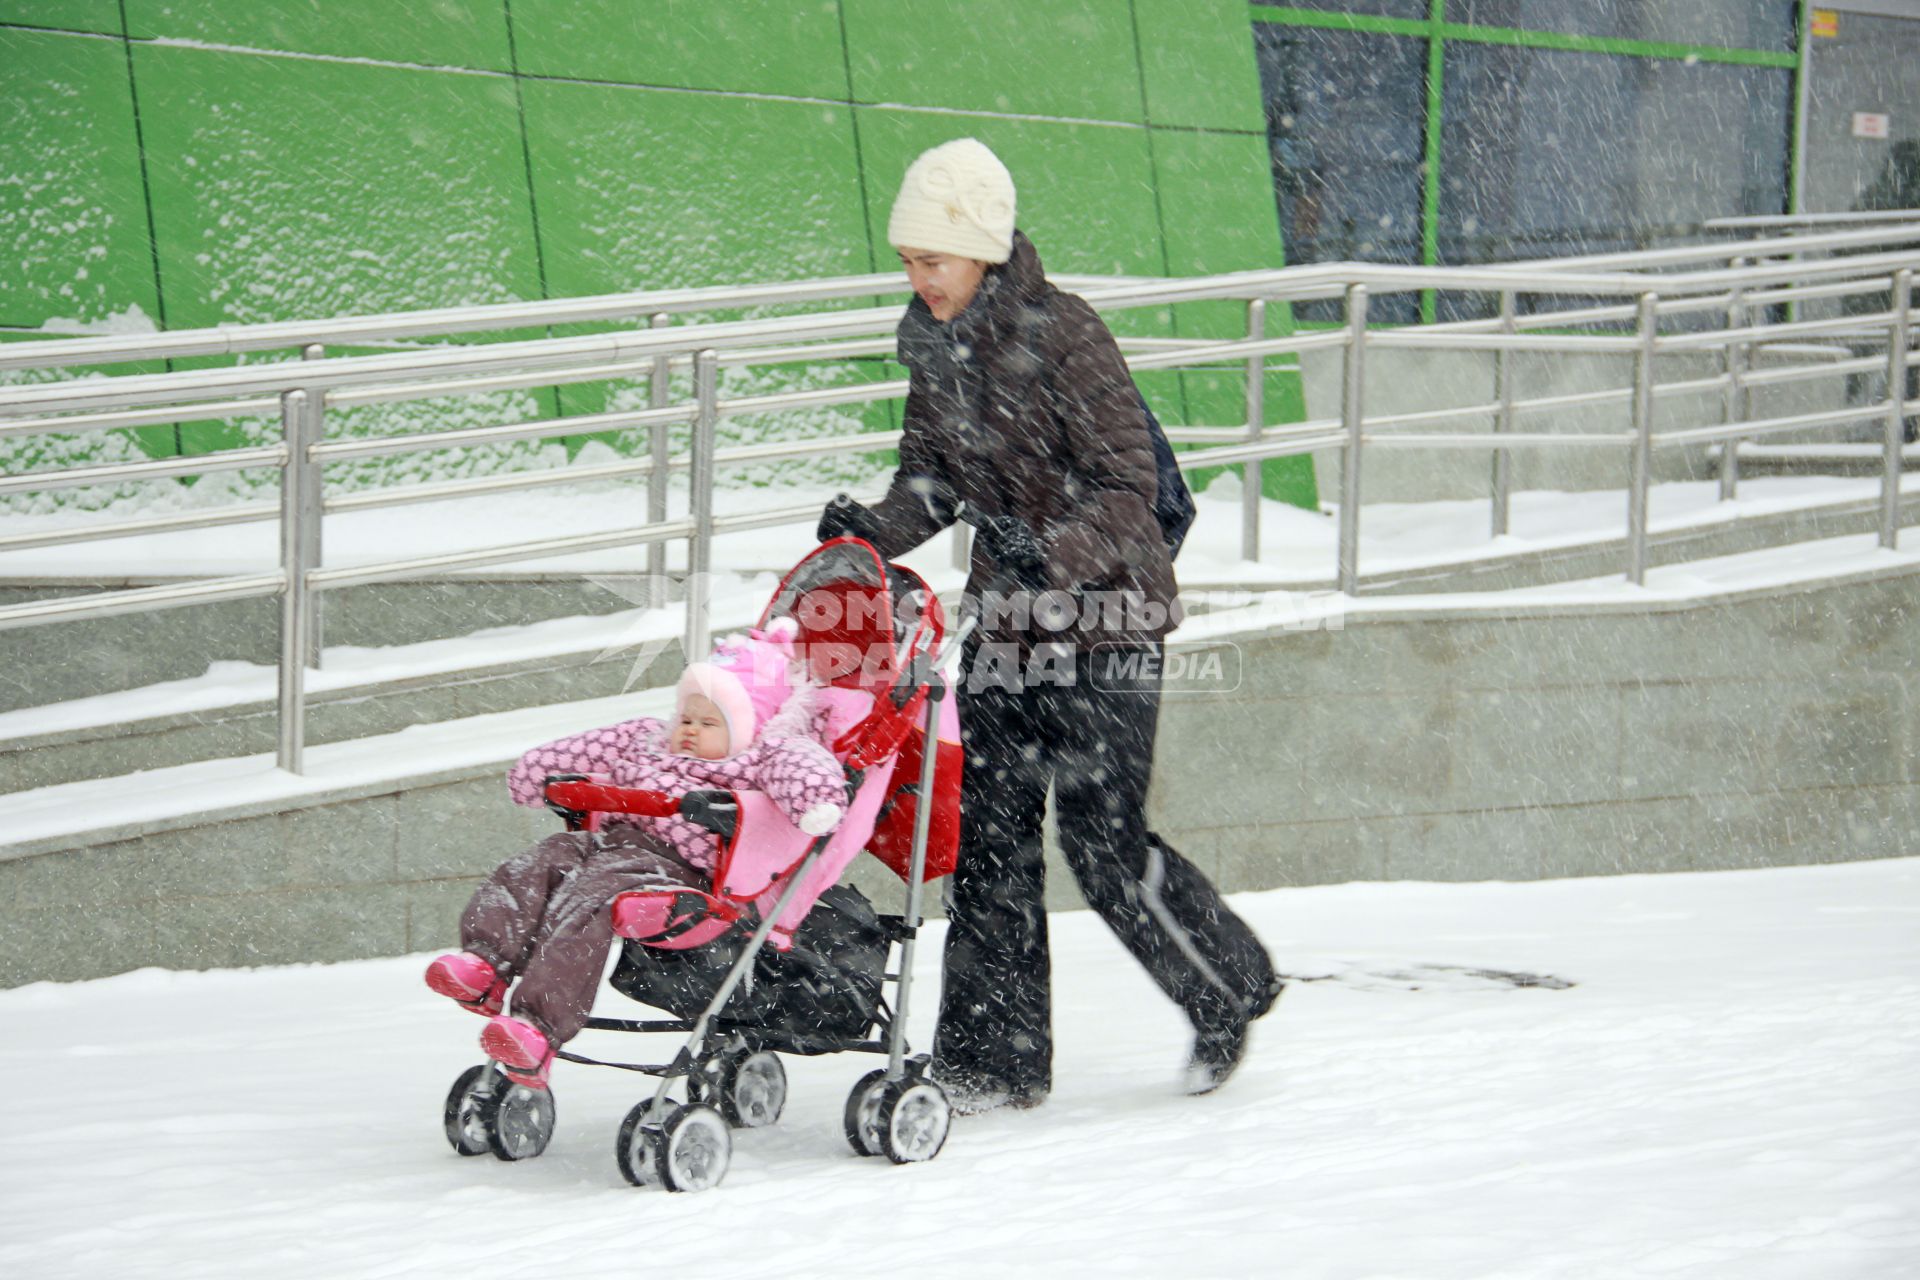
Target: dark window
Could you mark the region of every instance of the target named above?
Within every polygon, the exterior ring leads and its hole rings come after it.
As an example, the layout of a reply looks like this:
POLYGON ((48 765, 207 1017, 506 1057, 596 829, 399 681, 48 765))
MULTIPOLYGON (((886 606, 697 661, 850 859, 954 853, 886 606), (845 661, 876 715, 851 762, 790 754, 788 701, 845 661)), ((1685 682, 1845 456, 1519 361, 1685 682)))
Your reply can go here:
POLYGON ((1423 20, 1430 16, 1428 0, 1255 0, 1256 4, 1326 12, 1423 20))
POLYGON ((1920 21, 1842 11, 1834 16, 1833 34, 1811 40, 1804 204, 1809 211, 1880 210, 1920 207, 1920 57, 1920 21))
MULTIPOLYGON (((1439 248, 1442 263, 1469 263, 1632 250, 1671 242, 1673 234, 1708 217, 1781 212, 1785 208, 1791 81, 1786 69, 1451 42, 1445 48, 1439 248)), ((1486 313, 1485 300, 1443 299, 1443 318, 1486 313)))
MULTIPOLYGON (((1425 40, 1270 24, 1256 24, 1256 42, 1265 98, 1271 158, 1288 263, 1346 260, 1405 263, 1420 262, 1427 44, 1425 40)), ((1382 321, 1418 319, 1418 294, 1398 294, 1374 299, 1372 315, 1382 321)), ((1344 309, 1336 302, 1302 304, 1295 313, 1307 320, 1338 320, 1344 309)))
POLYGON ((1540 31, 1696 45, 1789 51, 1795 44, 1794 0, 1447 0, 1446 17, 1453 22, 1540 31))

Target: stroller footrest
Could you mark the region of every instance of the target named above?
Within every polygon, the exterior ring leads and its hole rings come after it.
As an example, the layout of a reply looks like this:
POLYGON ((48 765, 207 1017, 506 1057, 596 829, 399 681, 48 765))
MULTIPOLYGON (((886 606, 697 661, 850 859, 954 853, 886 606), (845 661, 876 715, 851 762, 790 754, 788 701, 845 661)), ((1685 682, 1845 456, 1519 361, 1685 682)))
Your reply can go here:
POLYGON ((684 949, 703 945, 722 935, 743 914, 738 906, 719 897, 691 888, 630 890, 616 895, 610 908, 614 934, 649 945, 671 949, 684 949))

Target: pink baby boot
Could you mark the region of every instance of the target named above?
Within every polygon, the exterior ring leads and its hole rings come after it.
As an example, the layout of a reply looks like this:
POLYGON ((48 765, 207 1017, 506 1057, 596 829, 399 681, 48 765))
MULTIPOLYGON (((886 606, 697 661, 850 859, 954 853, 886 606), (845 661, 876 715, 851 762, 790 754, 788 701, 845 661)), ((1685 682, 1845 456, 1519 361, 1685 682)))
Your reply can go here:
POLYGON ((494 1016, 482 1031, 480 1041, 483 1052, 502 1066, 511 1081, 533 1088, 545 1089, 554 1051, 545 1035, 527 1022, 509 1016, 494 1016))
POLYGON ((465 1008, 490 1018, 498 1015, 503 1007, 506 983, 498 977, 492 965, 474 953, 462 952, 440 956, 429 965, 425 975, 426 984, 434 992, 452 999, 465 1008))

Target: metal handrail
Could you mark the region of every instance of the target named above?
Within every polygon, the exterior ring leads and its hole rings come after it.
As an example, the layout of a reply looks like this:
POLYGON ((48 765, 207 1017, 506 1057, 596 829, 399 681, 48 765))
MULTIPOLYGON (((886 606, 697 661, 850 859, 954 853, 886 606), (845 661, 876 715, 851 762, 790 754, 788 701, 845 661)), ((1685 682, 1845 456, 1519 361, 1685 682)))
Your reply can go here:
POLYGON ((1920 222, 1920 208, 1882 211, 1853 211, 1813 214, 1752 215, 1721 217, 1706 220, 1701 226, 1710 231, 1738 231, 1809 226, 1827 226, 1852 225, 1893 221, 1920 222))
MULTIPOLYGON (((304 347, 310 344, 359 345, 412 337, 498 331, 581 323, 631 321, 654 315, 739 309, 905 293, 906 283, 898 271, 863 275, 744 286, 710 286, 492 304, 482 304, 313 320, 214 326, 144 335, 118 335, 55 339, 0 348, 0 369, 83 365, 145 359, 227 355, 304 347)), ((1076 275, 1055 277, 1064 288, 1086 288, 1132 278, 1076 275)))
MULTIPOLYGON (((0 346, 0 369, 61 367, 299 348, 310 344, 355 345, 412 337, 500 331, 574 323, 633 321, 643 317, 904 293, 904 281, 897 271, 781 284, 647 290, 574 298, 472 305, 315 320, 216 326, 154 334, 65 338, 0 346)), ((1708 229, 1804 225, 1824 221, 1909 221, 1917 224, 1910 238, 1897 231, 1845 232, 1753 242, 1744 251, 1761 256, 1773 250, 1798 252, 1894 241, 1887 237, 1920 239, 1920 211, 1896 211, 1890 214, 1830 215, 1775 219, 1712 219, 1702 225, 1708 229)), ((1704 245, 1504 264, 1493 269, 1539 269, 1575 264, 1598 266, 1649 266, 1721 258, 1724 246, 1704 245)), ((1063 288, 1090 292, 1132 278, 1064 274, 1052 277, 1063 288)))
MULTIPOLYGON (((578 364, 684 353, 696 346, 718 350, 748 346, 775 335, 819 339, 873 335, 896 327, 902 309, 889 307, 558 339, 544 339, 246 367, 127 376, 100 382, 0 387, 0 419, 24 413, 111 407, 199 397, 254 394, 400 380, 435 371, 451 375, 509 365, 521 370, 560 370, 578 364)), ((1130 282, 1087 291, 1088 302, 1109 308, 1240 298, 1307 299, 1337 295, 1354 283, 1382 293, 1426 290, 1633 295, 1655 289, 1664 295, 1713 292, 1739 284, 1786 282, 1807 276, 1869 276, 1910 263, 1914 250, 1805 262, 1764 263, 1744 268, 1659 274, 1495 267, 1409 267, 1338 263, 1182 279, 1130 282)), ((1920 241, 1920 225, 1889 233, 1903 241, 1920 241)))
MULTIPOLYGON (((0 388, 0 438, 277 412, 282 442, 202 455, 0 476, 0 494, 261 467, 282 469, 280 501, 0 537, 0 551, 277 518, 283 538, 277 573, 241 575, 0 607, 0 629, 272 594, 281 597, 281 766, 298 771, 304 743, 304 670, 317 659, 319 600, 329 590, 613 547, 648 546, 650 572, 664 573, 666 543, 687 544, 686 649, 704 649, 706 575, 716 534, 801 521, 812 508, 788 505, 719 517, 712 508, 715 470, 744 463, 885 449, 898 443, 897 430, 718 447, 716 429, 728 417, 900 399, 910 383, 896 379, 721 397, 720 368, 832 361, 890 354, 899 306, 815 310, 801 315, 664 323, 673 312, 810 304, 900 293, 899 275, 647 293, 9 346, 2 362, 56 367, 180 355, 217 342, 226 353, 299 344, 494 330, 593 319, 648 320, 649 327, 604 334, 449 346, 281 363, 0 388), (646 478, 649 497, 643 525, 348 566, 325 565, 319 538, 324 515, 593 480, 646 478), (375 438, 325 440, 324 415, 349 406, 614 378, 645 377, 653 390, 648 408, 375 438), (590 466, 325 495, 318 478, 326 465, 370 457, 569 436, 615 429, 651 432, 649 455, 590 466), (672 473, 688 477, 689 512, 669 520, 665 484, 672 473), (675 402, 668 378, 691 368, 693 395, 675 402), (667 428, 691 429, 683 451, 668 450, 667 428)), ((1887 424, 1880 541, 1891 546, 1897 531, 1898 446, 1906 371, 1912 363, 1912 275, 1920 265, 1920 220, 1877 221, 1872 228, 1483 267, 1427 267, 1334 263, 1184 279, 1084 278, 1084 296, 1103 311, 1231 299, 1247 305, 1246 338, 1128 338, 1120 341, 1132 370, 1237 368, 1247 380, 1245 423, 1171 428, 1180 467, 1243 466, 1242 555, 1258 559, 1259 466, 1268 459, 1338 448, 1343 458, 1337 582, 1357 594, 1363 459, 1368 448, 1485 449, 1494 461, 1493 530, 1506 530, 1507 458, 1519 448, 1626 448, 1628 460, 1628 579, 1644 581, 1648 541, 1647 494, 1654 451, 1881 418, 1887 424), (1368 350, 1488 351, 1495 359, 1495 399, 1465 406, 1367 414, 1368 350), (1341 350, 1341 404, 1337 417, 1268 426, 1261 389, 1269 359, 1341 350), (1885 370, 1890 391, 1878 404, 1754 419, 1747 409, 1752 388, 1885 370), (1592 354, 1632 364, 1630 386, 1520 398, 1510 357, 1523 352, 1592 354), (1427 289, 1494 293, 1502 301, 1498 317, 1418 327, 1369 327, 1370 296, 1427 289), (1268 334, 1266 308, 1278 301, 1342 297, 1346 320, 1338 328, 1268 334), (1607 404, 1629 407, 1629 431, 1516 430, 1520 418, 1607 404), (1774 321, 1769 309, 1786 302, 1853 295, 1871 298, 1875 309, 1838 319, 1774 321), (1656 429, 1660 405, 1709 394, 1724 398, 1724 422, 1656 429), (1752 369, 1752 352, 1809 338, 1849 339, 1812 362, 1752 369), (1658 380, 1660 359, 1719 352, 1718 371, 1658 380), (1517 313, 1522 294, 1572 302, 1601 296, 1630 301, 1517 313), (1662 319, 1717 317, 1713 329, 1661 334, 1662 319), (1491 421, 1490 434, 1430 429, 1461 419, 1491 421), (1886 343, 1886 356, 1858 355, 1861 334, 1886 343), (1630 322, 1631 332, 1567 331, 1630 322)), ((1737 448, 1722 451, 1722 497, 1733 497, 1737 448)))

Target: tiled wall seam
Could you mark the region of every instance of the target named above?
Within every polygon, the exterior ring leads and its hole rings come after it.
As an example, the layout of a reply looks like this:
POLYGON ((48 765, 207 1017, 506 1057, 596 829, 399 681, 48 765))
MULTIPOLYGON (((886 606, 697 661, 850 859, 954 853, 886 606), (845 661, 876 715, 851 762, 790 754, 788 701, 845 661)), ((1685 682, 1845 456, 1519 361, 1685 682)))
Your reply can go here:
POLYGON ((15 30, 153 46, 306 61, 564 84, 575 84, 683 95, 725 97, 918 113, 1148 131, 1263 137, 1263 131, 1017 112, 1005 112, 904 103, 679 86, 520 72, 286 50, 159 37, 140 38, 0 22, 0 30, 15 30))

